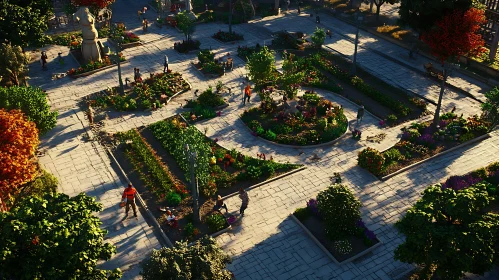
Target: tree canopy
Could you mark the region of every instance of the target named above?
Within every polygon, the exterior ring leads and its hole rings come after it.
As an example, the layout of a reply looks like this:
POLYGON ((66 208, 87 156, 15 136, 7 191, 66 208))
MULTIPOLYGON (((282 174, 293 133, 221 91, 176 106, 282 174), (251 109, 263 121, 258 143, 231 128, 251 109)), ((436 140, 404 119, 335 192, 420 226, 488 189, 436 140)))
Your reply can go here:
POLYGON ((252 54, 248 59, 246 67, 248 70, 250 77, 254 82, 257 86, 265 85, 264 84, 269 81, 275 81, 277 69, 276 71, 274 52, 269 50, 265 45, 261 50, 252 54))
POLYGON ((180 13, 176 14, 176 19, 178 28, 182 31, 188 41, 191 40, 191 37, 195 30, 195 21, 188 15, 190 14, 185 11, 180 13))
POLYGON ((24 80, 28 73, 28 69, 27 65, 30 61, 30 57, 28 53, 23 52, 22 48, 18 46, 13 46, 10 44, 2 43, 0 46, 0 76, 2 76, 2 81, 0 81, 3 85, 14 85, 19 86, 22 81, 24 80))
POLYGON ((41 90, 43 89, 36 87, 24 87, 12 86, 14 87, 0 88, 0 107, 8 110, 15 109, 21 110, 29 120, 35 123, 40 135, 43 135, 56 126, 58 111, 51 111, 50 105, 48 103, 46 93, 41 90))
POLYGON ((472 0, 441 0, 437 1, 433 0, 401 0, 399 12, 401 23, 409 26, 421 33, 428 30, 434 26, 436 21, 443 17, 442 16, 447 14, 454 10, 459 10, 464 11, 469 9, 472 5, 472 0))
POLYGON ((0 277, 6 279, 86 279, 90 280, 119 279, 122 275, 118 268, 113 271, 100 270, 96 268, 97 261, 101 259, 108 260, 116 251, 114 246, 108 243, 102 243, 107 231, 100 228, 101 220, 92 214, 102 210, 101 204, 97 203, 94 198, 81 194, 71 197, 61 193, 57 194, 49 193, 41 197, 29 197, 23 200, 8 212, 0 212, 0 277))
POLYGON ((4 109, 0 109, 0 193, 2 200, 6 199, 10 195, 15 195, 18 191, 19 186, 32 180, 37 173, 37 165, 34 159, 34 153, 39 143, 37 130, 34 123, 29 121, 20 110, 14 110, 8 111, 4 109))
POLYGON ((487 183, 479 183, 466 189, 455 191, 450 188, 442 189, 441 185, 430 186, 424 191, 423 196, 396 225, 399 231, 406 236, 406 240, 395 251, 395 259, 409 263, 415 263, 429 268, 444 279, 460 279, 467 272, 482 274, 491 269, 498 260, 499 254, 497 250, 499 243, 499 215, 486 212, 487 208, 493 199, 487 191, 487 183))
POLYGON ((495 87, 495 88, 486 93, 485 92, 486 99, 487 97, 486 102, 482 103, 481 106, 482 111, 483 115, 482 115, 485 120, 491 123, 491 124, 489 128, 491 130, 495 128, 499 123, 499 88, 495 87))
POLYGON ((224 280, 228 280, 232 279, 230 271, 226 270, 226 265, 231 262, 230 257, 221 249, 213 238, 206 236, 196 241, 194 245, 188 246, 186 242, 177 242, 176 246, 172 248, 162 248, 159 250, 154 250, 150 259, 144 264, 142 274, 144 280, 150 280, 163 279, 168 280, 173 279, 196 280, 201 279, 224 280))

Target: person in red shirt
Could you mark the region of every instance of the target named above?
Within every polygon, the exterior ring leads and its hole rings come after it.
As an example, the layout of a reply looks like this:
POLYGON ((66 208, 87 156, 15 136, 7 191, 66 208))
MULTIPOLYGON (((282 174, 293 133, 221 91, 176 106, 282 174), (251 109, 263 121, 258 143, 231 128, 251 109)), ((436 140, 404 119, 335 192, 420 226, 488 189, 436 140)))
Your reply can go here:
POLYGON ((244 92, 245 96, 244 94, 243 104, 247 103, 246 102, 246 99, 249 103, 250 102, 251 92, 251 88, 249 84, 249 82, 245 88, 244 87, 244 92))
POLYGON ((122 196, 122 200, 124 201, 126 197, 126 216, 128 216, 128 212, 131 204, 134 214, 134 216, 137 217, 137 214, 135 202, 135 193, 137 192, 135 188, 133 187, 131 183, 129 183, 127 189, 126 187, 122 196))

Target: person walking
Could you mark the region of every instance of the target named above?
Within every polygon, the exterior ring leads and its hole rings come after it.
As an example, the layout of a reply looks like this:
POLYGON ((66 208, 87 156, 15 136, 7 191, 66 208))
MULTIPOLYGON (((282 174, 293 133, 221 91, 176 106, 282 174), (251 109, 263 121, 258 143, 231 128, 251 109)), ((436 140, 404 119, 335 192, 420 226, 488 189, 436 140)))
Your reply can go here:
POLYGON ((132 207, 134 214, 135 217, 137 217, 137 214, 135 202, 135 195, 137 191, 136 190, 132 185, 133 184, 129 183, 127 189, 126 187, 122 196, 122 201, 125 201, 126 198, 126 216, 128 216, 128 213, 130 206, 132 207))
POLYGON ((48 69, 47 68, 46 66, 48 57, 45 51, 43 51, 41 57, 41 62, 43 71, 44 70, 48 69))
POLYGON ((363 118, 365 112, 364 105, 361 105, 358 110, 357 115, 357 125, 359 125, 363 118))
POLYGON ((251 88, 249 83, 248 83, 244 90, 243 106, 244 104, 245 106, 246 100, 249 102, 250 102, 251 92, 251 88))
POLYGON ((136 78, 135 82, 137 83, 138 82, 142 82, 142 76, 140 72, 139 68, 136 68, 136 78))
POLYGON ((316 23, 320 24, 320 18, 318 14, 316 17, 316 23))
POLYGON ((326 33, 329 37, 331 39, 332 38, 332 34, 331 30, 328 29, 326 33))
POLYGON ((167 55, 165 55, 164 60, 164 68, 163 72, 166 73, 164 72, 169 71, 169 60, 167 55))
POLYGON ((299 3, 298 5, 298 9, 297 10, 298 14, 301 14, 301 8, 299 3))
POLYGON ((248 207, 249 199, 247 192, 242 188, 240 188, 239 191, 239 198, 241 199, 242 203, 241 207, 240 208, 240 215, 243 216, 244 216, 244 212, 247 207, 248 207))
POLYGON ((215 211, 217 211, 221 213, 220 209, 222 209, 222 208, 226 210, 226 214, 228 213, 228 209, 224 201, 220 195, 219 196, 218 194, 216 203, 213 209, 215 211))

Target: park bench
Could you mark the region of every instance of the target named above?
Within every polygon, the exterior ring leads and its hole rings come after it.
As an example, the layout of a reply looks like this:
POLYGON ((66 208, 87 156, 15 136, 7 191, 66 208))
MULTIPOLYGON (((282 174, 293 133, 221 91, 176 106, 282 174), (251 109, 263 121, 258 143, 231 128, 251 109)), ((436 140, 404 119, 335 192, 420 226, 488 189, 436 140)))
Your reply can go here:
POLYGON ((444 78, 443 71, 436 68, 435 68, 431 62, 427 62, 429 63, 424 64, 424 67, 427 73, 431 76, 435 77, 440 80, 444 80, 442 79, 444 78))

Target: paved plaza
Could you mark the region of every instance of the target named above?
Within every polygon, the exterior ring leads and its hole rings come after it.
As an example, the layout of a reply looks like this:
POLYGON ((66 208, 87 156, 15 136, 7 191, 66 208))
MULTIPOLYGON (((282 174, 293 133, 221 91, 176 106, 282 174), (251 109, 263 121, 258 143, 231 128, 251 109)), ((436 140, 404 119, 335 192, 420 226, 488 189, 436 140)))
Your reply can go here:
MULTIPOLYGON (((421 192, 429 185, 441 182, 451 175, 460 175, 499 160, 499 134, 495 132, 487 139, 435 158, 382 182, 357 165, 357 153, 366 147, 384 150, 394 145, 400 138, 402 125, 385 129, 378 127, 379 119, 367 112, 361 126, 364 140, 358 141, 345 137, 335 144, 318 148, 288 148, 271 144, 251 135, 239 117, 244 110, 257 105, 257 96, 250 105, 242 106, 241 84, 246 73, 244 61, 236 56, 238 44, 225 44, 210 38, 216 31, 229 29, 226 24, 210 23, 197 25, 194 38, 201 41, 201 48, 211 48, 217 57, 229 52, 234 55, 234 70, 219 79, 206 79, 191 65, 198 58, 196 53, 180 54, 173 50, 174 42, 184 40, 184 35, 175 29, 151 25, 148 33, 143 35, 136 11, 147 5, 147 1, 117 0, 113 7, 113 22, 125 22, 126 26, 141 37, 143 45, 123 50, 128 62, 121 66, 125 77, 133 78, 133 68, 139 68, 144 76, 162 71, 164 55, 168 55, 171 69, 181 73, 192 86, 192 90, 172 100, 167 106, 152 112, 116 113, 103 120, 101 128, 105 133, 114 133, 153 123, 181 112, 181 105, 194 96, 194 90, 202 91, 220 80, 233 89, 234 95, 226 96, 229 104, 220 117, 195 125, 210 137, 219 139, 219 144, 228 149, 236 148, 244 154, 252 156, 262 152, 274 157, 276 161, 305 164, 306 169, 249 191, 250 203, 241 225, 216 238, 224 250, 234 258, 229 268, 238 279, 402 279, 414 266, 393 260, 394 249, 404 240, 394 227, 394 223, 421 197, 421 192), (369 229, 374 231, 383 244, 372 252, 353 262, 341 265, 334 264, 290 217, 291 213, 330 184, 330 178, 334 172, 340 172, 345 182, 362 202, 362 217, 369 229), (367 142, 364 137, 382 134, 387 135, 380 143, 367 142)), ((78 103, 87 96, 118 84, 117 69, 113 68, 85 77, 74 79, 67 77, 56 80, 51 79, 52 73, 62 73, 76 66, 65 46, 47 46, 49 71, 42 71, 37 61, 30 66, 30 85, 39 86, 46 90, 52 108, 59 112, 57 127, 42 138, 40 163, 60 180, 60 191, 70 195, 85 192, 103 204, 104 209, 99 215, 109 233, 106 240, 117 246, 118 253, 110 260, 100 265, 107 268, 120 267, 124 272, 124 279, 139 279, 140 264, 152 251, 164 245, 150 222, 141 215, 136 219, 124 219, 124 210, 118 207, 125 182, 115 171, 105 149, 95 138, 85 114, 78 108, 78 103), (62 52, 67 63, 62 66, 55 62, 58 51, 62 52)), ((436 103, 440 89, 438 84, 420 71, 428 60, 422 56, 414 60, 409 59, 407 50, 362 31, 357 61, 364 70, 390 84, 436 103)), ((316 27, 314 18, 292 12, 285 16, 268 17, 233 26, 233 30, 244 35, 245 39, 240 45, 270 44, 271 34, 279 30, 298 31, 311 35, 316 27)), ((444 112, 456 106, 456 113, 468 116, 480 113, 480 100, 485 100, 483 95, 490 87, 456 72, 448 81, 459 90, 446 89, 443 101, 444 112)), ((325 48, 349 58, 353 55, 356 28, 323 13, 320 26, 333 31, 333 37, 326 39, 325 48)), ((343 97, 324 90, 316 90, 319 94, 343 106, 348 120, 355 119, 357 106, 343 97)), ((230 210, 235 211, 241 205, 238 196, 225 200, 230 210)), ((499 279, 498 269, 483 276, 469 275, 470 279, 499 279)), ((150 20, 156 17, 155 11, 148 10, 150 20)), ((434 104, 430 104, 429 109, 434 111, 434 104)))

